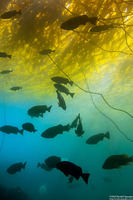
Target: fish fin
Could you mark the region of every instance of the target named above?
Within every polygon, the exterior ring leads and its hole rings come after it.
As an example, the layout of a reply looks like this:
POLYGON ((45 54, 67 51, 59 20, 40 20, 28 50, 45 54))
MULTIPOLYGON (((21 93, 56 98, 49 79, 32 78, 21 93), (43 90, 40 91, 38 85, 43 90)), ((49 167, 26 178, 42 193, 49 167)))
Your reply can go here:
POLYGON ((39 113, 41 114, 37 117, 41 116, 39 117, 43 117, 43 113, 39 113))
POLYGON ((110 139, 110 136, 109 131, 105 133, 105 137, 109 139, 110 139))
POLYGON ((37 167, 40 167, 41 165, 39 162, 38 163, 37 167))
POLYGON ((19 133, 22 135, 23 135, 23 131, 25 130, 22 129, 18 131, 20 132, 19 133))
POLYGON ((90 175, 90 173, 82 173, 81 177, 82 177, 86 184, 88 184, 88 179, 90 175))
POLYGON ((7 55, 7 56, 10 60, 12 56, 11 55, 7 55))
POLYGON ((93 18, 88 18, 88 20, 91 24, 96 25, 96 22, 98 18, 96 17, 91 17, 93 18))
POLYGON ((131 163, 126 163, 125 166, 127 166, 131 165, 131 163))
POLYGON ((34 132, 39 131, 35 129, 33 132, 36 133, 34 132))
POLYGON ((46 109, 48 110, 46 111, 50 112, 52 105, 46 109))
POLYGON ((71 95, 72 99, 75 93, 70 93, 70 97, 71 95))
POLYGON ((21 9, 17 12, 20 16, 22 14, 21 9))
POLYGON ((26 161, 23 165, 23 169, 25 169, 25 166, 27 162, 26 161))
POLYGON ((55 53, 55 50, 52 50, 53 53, 55 53))

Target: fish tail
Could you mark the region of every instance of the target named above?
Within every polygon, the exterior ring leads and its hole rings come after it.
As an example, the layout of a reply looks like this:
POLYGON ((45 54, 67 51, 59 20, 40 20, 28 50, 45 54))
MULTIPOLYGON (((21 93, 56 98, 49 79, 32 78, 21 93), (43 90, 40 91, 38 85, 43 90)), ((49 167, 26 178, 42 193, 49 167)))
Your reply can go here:
POLYGON ((133 156, 132 156, 129 158, 131 163, 132 161, 133 163, 133 156))
POLYGON ((81 177, 82 177, 86 184, 88 184, 88 179, 90 175, 90 173, 82 173, 81 177))
POLYGON ((25 166, 27 162, 26 161, 23 165, 23 169, 25 169, 25 166))
POLYGON ((48 110, 46 111, 50 112, 52 105, 46 109, 48 110))
POLYGON ((88 20, 91 24, 96 25, 97 17, 91 17, 93 18, 88 18, 88 20))
POLYGON ((12 56, 11 55, 7 55, 7 56, 10 60, 12 56))
POLYGON ((20 16, 22 14, 21 9, 17 12, 20 16))
POLYGON ((23 131, 25 130, 22 129, 18 131, 20 132, 19 133, 22 135, 23 135, 23 131))
POLYGON ((40 167, 41 165, 39 162, 38 163, 37 167, 40 167))
POLYGON ((75 93, 70 93, 70 97, 71 95, 72 99, 75 93))
POLYGON ((109 139, 110 139, 110 135, 108 131, 106 134, 105 132, 105 137, 109 139))
POLYGON ((71 81, 68 83, 72 86, 74 82, 72 81, 71 81))

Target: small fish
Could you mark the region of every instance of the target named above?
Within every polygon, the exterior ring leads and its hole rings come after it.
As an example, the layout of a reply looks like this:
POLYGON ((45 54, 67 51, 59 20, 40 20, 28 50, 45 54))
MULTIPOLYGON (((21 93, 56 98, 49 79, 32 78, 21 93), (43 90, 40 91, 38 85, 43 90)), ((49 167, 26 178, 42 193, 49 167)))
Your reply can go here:
POLYGON ((75 134, 76 132, 77 136, 81 137, 84 133, 86 131, 83 130, 83 126, 81 120, 82 119, 79 119, 79 123, 76 130, 75 129, 75 134))
POLYGON ((127 166, 125 165, 130 165, 130 162, 133 162, 133 156, 129 157, 128 155, 124 154, 120 155, 113 155, 107 158, 104 163, 102 167, 104 169, 115 169, 113 168, 118 169, 120 169, 121 164, 122 165, 127 166))
POLYGON ((0 127, 0 131, 5 133, 8 134, 12 134, 10 133, 17 134, 19 132, 22 136, 23 134, 23 130, 24 129, 20 130, 16 127, 8 125, 0 127))
POLYGON ((52 77, 51 80, 59 84, 65 84, 65 85, 69 83, 72 87, 73 83, 73 81, 71 81, 68 79, 63 77, 55 76, 57 77, 52 77))
POLYGON ((73 99, 73 97, 75 93, 71 93, 68 88, 67 88, 64 86, 60 84, 54 84, 55 88, 59 91, 65 93, 66 95, 70 95, 73 99))
POLYGON ((45 158, 45 162, 46 166, 49 166, 47 167, 51 169, 56 168, 56 164, 59 162, 61 162, 61 158, 56 156, 52 156, 48 157, 46 160, 45 158))
POLYGON ((43 163, 41 165, 38 161, 38 163, 37 167, 41 167, 43 169, 47 171, 51 171, 53 169, 48 168, 48 166, 47 165, 43 163))
POLYGON ((22 162, 19 163, 17 163, 10 166, 7 170, 8 173, 11 174, 15 174, 17 172, 21 171, 22 168, 25 169, 25 166, 27 162, 26 161, 23 165, 22 162))
POLYGON ((6 58, 7 56, 10 60, 11 59, 11 55, 8 55, 8 54, 4 52, 0 52, 0 57, 6 58))
POLYGON ((69 175, 72 176, 77 180, 78 180, 81 176, 87 185, 88 183, 88 179, 90 175, 89 173, 82 173, 82 171, 81 167, 78 166, 68 161, 60 161, 62 162, 58 162, 56 165, 56 168, 62 172, 64 173, 64 175, 68 177, 69 175))
POLYGON ((66 110, 66 104, 64 99, 60 92, 57 90, 56 90, 58 101, 59 99, 59 104, 58 102, 59 107, 62 107, 62 109, 66 110))
POLYGON ((40 50, 39 54, 45 55, 49 55, 47 54, 54 52, 55 54, 55 50, 47 49, 45 49, 41 51, 40 50))
POLYGON ((57 136, 59 134, 63 134, 64 131, 69 131, 70 129, 70 125, 69 124, 64 126, 60 124, 59 125, 51 127, 45 130, 41 135, 42 137, 47 138, 53 138, 57 136))
POLYGON ((100 32, 105 31, 111 28, 115 28, 114 27, 113 25, 98 25, 100 26, 96 26, 90 29, 90 32, 100 32))
POLYGON ((63 23, 62 23, 60 28, 66 30, 73 30, 77 28, 81 25, 86 25, 87 22, 89 22, 94 25, 96 25, 97 17, 94 17, 90 18, 86 15, 82 15, 80 16, 71 18, 63 23))
POLYGON ((5 19, 9 19, 17 15, 17 14, 21 15, 21 9, 18 11, 14 10, 3 13, 0 17, 0 18, 5 19))
POLYGON ((34 133, 38 130, 35 129, 33 124, 31 123, 26 123, 22 124, 23 131, 24 130, 31 132, 35 132, 34 133))
POLYGON ((17 86, 15 87, 10 88, 10 90, 15 91, 22 89, 22 87, 17 86))
POLYGON ((71 128, 76 128, 77 126, 78 121, 80 118, 80 112, 78 115, 71 124, 71 128))
POLYGON ((13 70, 3 70, 5 71, 1 71, 0 74, 7 74, 11 72, 13 72, 13 70))
POLYGON ((86 143, 89 144, 96 144, 100 141, 104 139, 105 136, 107 139, 110 139, 110 135, 109 132, 104 133, 106 134, 103 133, 97 134, 93 136, 92 136, 88 139, 87 139, 86 143))
POLYGON ((29 109, 28 111, 28 115, 32 117, 43 117, 43 115, 46 111, 50 112, 52 105, 48 107, 45 105, 38 105, 36 106, 35 106, 29 109))

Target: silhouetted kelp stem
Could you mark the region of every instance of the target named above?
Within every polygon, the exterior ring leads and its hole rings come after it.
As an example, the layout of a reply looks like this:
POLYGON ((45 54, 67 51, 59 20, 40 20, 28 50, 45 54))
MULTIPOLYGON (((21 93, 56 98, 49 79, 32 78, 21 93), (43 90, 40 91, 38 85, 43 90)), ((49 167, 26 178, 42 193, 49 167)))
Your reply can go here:
MULTIPOLYGON (((4 122, 6 126, 6 112, 5 109, 6 111, 5 104, 5 98, 3 88, 1 85, 2 93, 3 100, 4 110, 4 122)), ((0 153, 2 150, 2 149, 4 142, 5 138, 5 134, 3 132, 3 136, 0 148, 0 153)))
POLYGON ((48 53, 48 55, 50 59, 55 65, 56 67, 57 65, 57 67, 69 80, 73 82, 73 84, 81 90, 87 93, 93 94, 96 95, 100 95, 106 104, 111 108, 117 111, 119 111, 125 113, 131 117, 132 119, 133 117, 131 114, 124 110, 120 109, 114 107, 109 104, 101 93, 91 92, 93 91, 87 90, 86 90, 82 88, 77 84, 63 71, 56 63, 51 57, 48 53))
POLYGON ((126 139, 132 142, 133 142, 133 140, 128 137, 118 126, 114 121, 100 110, 96 105, 93 99, 92 94, 90 91, 89 85, 86 78, 85 74, 84 74, 82 70, 82 73, 84 77, 88 90, 90 94, 91 100, 95 108, 105 117, 111 121, 120 132, 126 139))
POLYGON ((73 32, 75 32, 76 33, 86 41, 87 41, 92 44, 96 46, 100 49, 106 52, 115 53, 120 53, 128 55, 133 55, 133 53, 129 53, 121 51, 119 51, 107 50, 101 47, 97 44, 91 41, 90 41, 84 37, 78 32, 73 30, 73 32))
POLYGON ((55 1, 66 10, 72 14, 73 15, 79 16, 78 15, 72 12, 67 8, 59 2, 56 0, 55 1))
MULTIPOLYGON (((88 90, 86 90, 82 88, 75 83, 73 81, 73 84, 83 91, 90 94, 92 102, 95 108, 105 117, 111 121, 123 136, 128 140, 132 142, 133 142, 133 140, 132 140, 127 136, 125 134, 112 119, 102 112, 96 105, 93 99, 92 94, 99 95, 101 96, 107 105, 113 109, 115 109, 115 110, 123 112, 127 114, 131 117, 133 118, 133 116, 131 115, 127 112, 123 110, 114 108, 108 104, 108 103, 105 99, 102 94, 93 92, 91 92, 87 81, 85 76, 83 72, 84 71, 82 71, 85 81, 87 85, 88 90)), ((59 67, 51 57, 49 54, 48 55, 51 60, 58 68, 70 81, 72 81, 70 77, 59 67)))
POLYGON ((127 47, 129 48, 132 53, 133 51, 129 45, 127 39, 127 32, 125 30, 125 25, 124 21, 123 16, 119 7, 117 4, 118 3, 114 0, 111 1, 114 2, 116 5, 118 9, 121 16, 123 25, 123 29, 125 33, 125 38, 127 47))

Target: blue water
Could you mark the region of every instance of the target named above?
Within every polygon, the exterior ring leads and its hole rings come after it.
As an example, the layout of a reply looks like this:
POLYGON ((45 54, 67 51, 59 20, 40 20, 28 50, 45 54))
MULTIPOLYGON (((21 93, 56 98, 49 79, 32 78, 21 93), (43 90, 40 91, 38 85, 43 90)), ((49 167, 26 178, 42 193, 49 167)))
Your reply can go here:
MULTIPOLYGON (((38 131, 34 133, 24 131, 23 137, 21 134, 7 134, 0 132, 1 149, 0 156, 0 185, 7 188, 14 188, 19 187, 34 200, 45 199, 51 200, 55 199, 62 200, 62 199, 66 200, 70 199, 77 200, 107 200, 112 195, 132 195, 132 173, 133 165, 126 166, 122 166, 122 169, 118 169, 106 170, 101 168, 106 158, 111 155, 120 154, 127 154, 131 157, 133 155, 132 150, 132 142, 128 141, 116 128, 111 122, 100 114, 94 107, 91 102, 87 103, 88 95, 84 104, 76 103, 79 97, 72 98, 73 104, 71 102, 66 111, 63 110, 57 106, 57 102, 52 100, 47 105, 53 105, 50 113, 46 112, 43 118, 32 118, 27 115, 27 110, 33 106, 37 105, 36 100, 12 103, 4 103, 1 97, 1 103, 0 107, 1 113, 0 127, 6 124, 15 126, 21 129, 21 125, 24 123, 29 122, 33 123, 35 127, 38 131), (87 172, 91 174, 87 185, 81 177, 77 182, 76 178, 73 182, 68 184, 68 180, 63 173, 56 169, 49 172, 37 167, 38 162, 43 163, 46 158, 53 156, 60 156, 64 160, 72 162, 82 168, 83 172, 87 172), (85 131, 83 137, 78 137, 72 128, 69 132, 64 132, 63 134, 51 139, 43 138, 41 137, 41 133, 48 128, 60 124, 65 125, 72 122, 79 112, 82 119, 83 127, 85 131), (88 145, 84 142, 92 135, 109 131, 111 136, 110 140, 105 138, 104 140, 95 145, 88 145), (18 162, 23 162, 27 161, 25 169, 13 175, 7 173, 6 170, 11 165, 18 162), (4 138, 3 146, 2 144, 3 136, 4 138)), ((118 119, 119 125, 123 130, 127 122, 131 127, 132 119, 125 114, 114 113, 113 110, 109 115, 117 121, 116 115, 123 116, 122 120, 118 119)), ((43 104, 43 101, 39 101, 38 104, 43 104)), ((7 96, 5 96, 5 100, 7 101, 7 96)))

